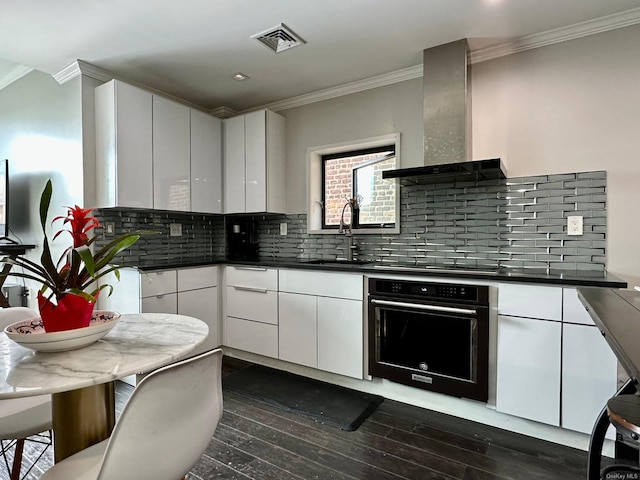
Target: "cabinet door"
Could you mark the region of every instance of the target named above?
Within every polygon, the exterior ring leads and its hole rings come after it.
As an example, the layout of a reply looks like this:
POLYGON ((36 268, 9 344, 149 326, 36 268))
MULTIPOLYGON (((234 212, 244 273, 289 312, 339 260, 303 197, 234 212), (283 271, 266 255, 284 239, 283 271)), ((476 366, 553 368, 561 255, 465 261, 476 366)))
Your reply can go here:
POLYGON ((224 213, 243 213, 246 211, 245 194, 245 125, 244 116, 239 116, 224 120, 224 213))
POLYGON ((266 112, 266 183, 266 211, 274 213, 286 213, 286 190, 284 187, 286 183, 285 146, 285 117, 268 110, 266 112))
MULTIPOLYGON (((245 208, 245 212, 267 212, 266 198, 267 190, 267 169, 266 146, 267 142, 266 135, 266 112, 263 110, 254 112, 245 115, 245 185, 245 199, 246 203, 245 208)), ((283 184, 280 188, 284 188, 283 184)))
POLYGON ((153 174, 154 196, 154 209, 186 211, 190 211, 190 108, 161 97, 153 95, 153 174))
POLYGON ((280 292, 278 297, 279 301, 279 359, 311 367, 317 368, 317 331, 316 308, 316 297, 311 295, 304 295, 285 293, 280 292))
POLYGON ((585 307, 579 299, 577 294, 577 290, 573 288, 563 288, 563 322, 581 324, 595 326, 595 325, 585 307))
POLYGON ((153 208, 152 141, 152 94, 119 81, 114 80, 95 88, 96 159, 96 207, 106 207, 153 208))
POLYGON ((178 301, 178 314, 190 316, 204 321, 209 326, 209 333, 203 344, 197 347, 194 351, 189 353, 190 356, 218 347, 220 345, 218 321, 218 312, 217 287, 210 287, 201 289, 178 292, 177 303, 178 301))
POLYGON ((560 404, 561 334, 562 324, 558 322, 505 316, 500 315, 498 321, 497 367, 496 409, 501 412, 557 426, 560 422, 560 404))
POLYGON ((220 119, 196 110, 191 109, 191 176, 191 211, 207 213, 222 213, 222 127, 220 119))
POLYGON ((357 378, 363 378, 363 366, 364 362, 363 349, 364 334, 363 329, 363 309, 361 301, 323 297, 317 297, 318 325, 318 369, 357 378))
POLYGON ((615 394, 617 375, 617 360, 596 326, 563 324, 562 396, 562 427, 585 433, 590 433, 597 417, 609 398, 615 394))
POLYGON ((98 280, 100 285, 110 285, 114 288, 112 294, 108 295, 109 289, 102 290, 98 298, 97 308, 101 310, 107 310, 116 311, 122 314, 139 314, 141 311, 141 303, 140 299, 141 293, 141 275, 137 269, 129 268, 119 268, 120 280, 118 280, 113 272, 102 277, 98 280))

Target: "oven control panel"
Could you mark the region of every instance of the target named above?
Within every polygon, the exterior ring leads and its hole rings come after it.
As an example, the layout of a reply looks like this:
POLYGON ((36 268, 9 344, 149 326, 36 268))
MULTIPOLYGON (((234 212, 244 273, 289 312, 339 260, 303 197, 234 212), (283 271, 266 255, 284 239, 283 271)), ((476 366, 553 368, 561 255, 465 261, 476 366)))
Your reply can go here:
POLYGON ((418 297, 427 299, 455 300, 469 302, 477 302, 482 301, 482 297, 486 297, 486 294, 482 296, 482 289, 488 289, 484 286, 437 283, 375 279, 370 279, 369 290, 369 294, 385 294, 400 297, 418 297))

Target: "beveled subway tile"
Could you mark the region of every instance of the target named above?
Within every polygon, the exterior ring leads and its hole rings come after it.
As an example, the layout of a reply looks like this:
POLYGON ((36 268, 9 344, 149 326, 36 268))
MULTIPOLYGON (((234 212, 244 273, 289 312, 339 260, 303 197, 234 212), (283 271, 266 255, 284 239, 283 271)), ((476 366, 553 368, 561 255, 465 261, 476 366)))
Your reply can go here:
MULTIPOLYGON (((448 254, 455 257, 441 260, 458 264, 484 258, 503 265, 534 265, 545 269, 552 263, 546 257, 536 260, 530 249, 568 248, 577 253, 565 264, 585 268, 601 268, 606 258, 606 172, 581 172, 564 174, 511 178, 504 181, 485 181, 400 188, 401 210, 398 214, 402 234, 355 235, 359 257, 383 260, 387 263, 433 262, 448 254), (589 246, 567 246, 566 223, 566 215, 583 215, 585 233, 579 240, 590 242, 589 246), (527 249, 503 253, 510 243, 517 245, 527 245, 527 249), (594 259, 590 262, 579 263, 587 258, 594 259)), ((115 221, 117 233, 124 228, 156 229, 164 233, 151 240, 138 242, 127 254, 131 262, 152 261, 146 250, 153 251, 155 258, 164 259, 170 254, 182 259, 197 258, 200 254, 223 256, 226 246, 224 216, 169 212, 140 211, 131 209, 105 209, 97 211, 102 221, 115 221), (183 236, 178 240, 168 236, 169 223, 183 224, 183 236)), ((340 235, 307 235, 307 215, 303 213, 284 215, 253 215, 259 226, 260 254, 275 258, 335 257, 336 252, 345 253, 346 239, 340 235), (288 223, 288 236, 279 236, 279 225, 282 221, 288 223)), ((99 240, 105 242, 109 239, 101 236, 99 240)))

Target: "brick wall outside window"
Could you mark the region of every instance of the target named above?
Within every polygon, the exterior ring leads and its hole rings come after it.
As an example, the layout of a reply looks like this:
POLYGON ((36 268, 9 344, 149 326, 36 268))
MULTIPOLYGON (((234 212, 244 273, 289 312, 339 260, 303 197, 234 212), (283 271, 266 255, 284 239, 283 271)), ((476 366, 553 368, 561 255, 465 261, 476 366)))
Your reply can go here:
MULTIPOLYGON (((380 153, 325 160, 325 189, 324 193, 325 205, 325 225, 339 225, 343 207, 353 195, 352 186, 352 171, 354 167, 380 157, 380 153)), ((391 168, 395 165, 395 158, 374 165, 376 181, 374 182, 371 203, 376 208, 363 208, 360 213, 360 223, 387 223, 395 221, 395 191, 391 183, 387 184, 381 180, 381 171, 391 168)), ((351 214, 348 207, 345 212, 345 222, 349 223, 351 214)))

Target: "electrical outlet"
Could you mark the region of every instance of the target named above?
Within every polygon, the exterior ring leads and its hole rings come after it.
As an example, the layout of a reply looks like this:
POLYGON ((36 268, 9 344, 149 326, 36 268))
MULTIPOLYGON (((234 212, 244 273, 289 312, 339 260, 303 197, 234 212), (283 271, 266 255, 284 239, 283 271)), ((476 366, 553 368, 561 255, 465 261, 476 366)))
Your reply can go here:
POLYGON ((567 216, 567 235, 583 235, 583 216, 567 216))
POLYGON ((104 232, 105 236, 113 236, 115 233, 115 222, 105 222, 105 227, 104 232))
POLYGON ((285 236, 287 235, 287 223, 280 223, 280 235, 285 236))
POLYGON ((170 236, 173 237, 178 236, 182 236, 182 225, 178 223, 174 223, 170 224, 170 236))

